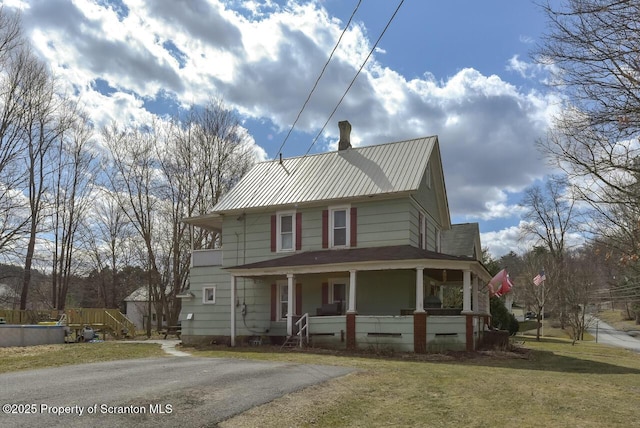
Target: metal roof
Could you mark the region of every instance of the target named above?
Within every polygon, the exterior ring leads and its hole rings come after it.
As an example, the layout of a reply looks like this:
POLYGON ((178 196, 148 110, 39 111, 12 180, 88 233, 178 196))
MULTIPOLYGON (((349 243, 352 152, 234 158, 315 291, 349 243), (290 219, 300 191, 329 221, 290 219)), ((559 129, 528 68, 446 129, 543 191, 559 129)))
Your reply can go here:
POLYGON ((275 206, 291 206, 296 204, 416 191, 424 174, 433 149, 438 143, 437 136, 416 139, 379 145, 354 148, 319 154, 258 163, 238 183, 213 209, 214 213, 275 206))

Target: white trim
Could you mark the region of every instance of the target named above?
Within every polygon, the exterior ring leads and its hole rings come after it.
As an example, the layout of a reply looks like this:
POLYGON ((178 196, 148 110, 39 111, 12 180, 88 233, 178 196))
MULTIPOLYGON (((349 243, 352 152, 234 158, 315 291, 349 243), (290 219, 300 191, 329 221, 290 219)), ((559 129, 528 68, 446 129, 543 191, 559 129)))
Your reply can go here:
POLYGON ((207 285, 202 288, 202 300, 203 304, 215 304, 216 302, 216 286, 214 285, 207 285), (208 289, 212 291, 211 295, 208 295, 207 293, 208 289))
POLYGON ((408 259, 406 260, 388 260, 383 262, 375 260, 349 263, 334 263, 330 264, 274 267, 239 269, 232 268, 228 269, 234 276, 251 277, 273 275, 285 275, 289 273, 297 275, 319 273, 324 273, 347 272, 351 270, 362 271, 374 271, 385 270, 406 269, 410 270, 420 266, 426 269, 439 269, 462 270, 468 269, 482 279, 488 282, 492 278, 482 266, 479 261, 414 259, 408 259))
POLYGON ((296 247, 296 210, 292 211, 280 211, 276 213, 276 248, 277 252, 291 252, 295 251, 296 247), (282 218, 291 216, 291 248, 282 248, 282 218))
POLYGON ((350 220, 351 214, 350 209, 351 209, 350 205, 342 205, 338 206, 332 206, 328 208, 329 218, 328 224, 329 244, 329 248, 350 248, 350 227, 351 229, 350 220), (345 211, 345 245, 336 245, 334 237, 334 213, 340 211, 345 211))

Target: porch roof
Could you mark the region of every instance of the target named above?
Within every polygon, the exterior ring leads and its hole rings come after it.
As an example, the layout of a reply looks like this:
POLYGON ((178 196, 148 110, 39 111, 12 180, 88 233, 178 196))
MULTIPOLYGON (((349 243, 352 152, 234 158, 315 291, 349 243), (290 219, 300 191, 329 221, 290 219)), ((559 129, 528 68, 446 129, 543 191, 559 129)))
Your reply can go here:
POLYGON ((469 269, 487 280, 491 277, 480 262, 470 257, 449 255, 421 249, 408 245, 393 246, 324 250, 297 253, 292 255, 268 260, 224 268, 233 274, 240 276, 250 276, 292 273, 315 273, 337 271, 358 270, 412 269, 418 267, 422 267, 426 269, 469 269))

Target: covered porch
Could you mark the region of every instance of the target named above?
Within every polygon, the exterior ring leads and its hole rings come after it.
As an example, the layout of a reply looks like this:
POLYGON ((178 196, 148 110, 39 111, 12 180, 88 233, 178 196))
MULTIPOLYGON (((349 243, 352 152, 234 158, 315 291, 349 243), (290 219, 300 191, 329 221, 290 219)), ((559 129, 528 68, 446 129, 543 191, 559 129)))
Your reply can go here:
MULTIPOLYGON (((236 302, 236 281, 240 278, 252 279, 258 286, 270 287, 271 311, 268 336, 298 337, 301 344, 307 340, 310 346, 353 349, 387 348, 399 351, 424 353, 428 351, 476 349, 489 316, 488 293, 485 285, 491 276, 478 261, 470 258, 444 255, 408 246, 395 246, 300 253, 268 261, 227 268, 231 276, 231 302, 236 302)), ((237 334, 236 325, 237 305, 231 304, 231 345, 235 346, 237 334)))

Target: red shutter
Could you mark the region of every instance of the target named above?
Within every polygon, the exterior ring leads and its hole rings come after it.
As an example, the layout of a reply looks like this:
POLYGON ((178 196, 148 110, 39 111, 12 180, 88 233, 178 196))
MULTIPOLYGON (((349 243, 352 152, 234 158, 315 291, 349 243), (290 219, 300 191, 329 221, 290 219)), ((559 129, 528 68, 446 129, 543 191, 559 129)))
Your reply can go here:
POLYGON ((271 219, 271 252, 276 252, 277 248, 276 243, 277 220, 277 216, 272 214, 271 219))
POLYGON ((328 232, 329 224, 329 214, 328 210, 323 210, 322 213, 322 248, 328 248, 329 244, 328 236, 329 230, 328 232))
POLYGON ((302 284, 297 282, 295 292, 296 290, 295 303, 295 314, 297 315, 301 315, 302 313, 302 284))
POLYGON ((328 303, 329 293, 329 284, 327 283, 322 283, 322 303, 323 305, 328 303))
POLYGON ((277 288, 277 284, 271 284, 271 321, 276 321, 277 315, 277 295, 278 291, 277 288))
POLYGON ((302 242, 302 213, 298 212, 296 214, 296 236, 295 249, 297 250, 301 250, 302 242))
POLYGON ((356 247, 357 245, 357 209, 356 207, 352 207, 350 211, 350 247, 356 247))

